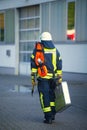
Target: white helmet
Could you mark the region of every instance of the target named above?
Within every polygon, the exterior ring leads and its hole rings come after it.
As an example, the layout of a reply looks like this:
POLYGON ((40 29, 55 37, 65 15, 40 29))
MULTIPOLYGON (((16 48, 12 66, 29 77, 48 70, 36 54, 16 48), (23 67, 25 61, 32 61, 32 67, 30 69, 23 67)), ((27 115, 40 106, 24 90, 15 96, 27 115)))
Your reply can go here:
POLYGON ((50 33, 48 32, 43 32, 40 37, 40 40, 45 41, 51 41, 52 39, 52 37, 50 33))

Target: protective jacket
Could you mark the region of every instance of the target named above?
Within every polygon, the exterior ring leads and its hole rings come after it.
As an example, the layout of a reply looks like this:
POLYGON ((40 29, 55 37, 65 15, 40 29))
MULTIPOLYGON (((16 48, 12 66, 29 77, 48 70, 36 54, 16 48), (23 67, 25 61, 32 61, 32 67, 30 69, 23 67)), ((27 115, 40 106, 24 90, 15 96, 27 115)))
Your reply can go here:
POLYGON ((31 56, 31 72, 36 74, 38 79, 44 78, 45 79, 50 79, 62 74, 62 60, 60 54, 56 48, 55 47, 52 41, 41 41, 42 46, 43 44, 44 49, 45 63, 45 64, 47 68, 47 75, 43 77, 42 77, 37 73, 37 69, 38 69, 36 64, 35 63, 35 48, 31 56))

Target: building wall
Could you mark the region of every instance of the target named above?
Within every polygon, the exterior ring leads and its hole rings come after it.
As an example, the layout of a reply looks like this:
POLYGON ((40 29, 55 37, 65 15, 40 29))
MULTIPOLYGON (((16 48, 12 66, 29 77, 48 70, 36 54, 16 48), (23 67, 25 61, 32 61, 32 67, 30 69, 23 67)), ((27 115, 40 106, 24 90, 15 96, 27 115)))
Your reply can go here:
POLYGON ((61 41, 65 41, 66 39, 66 32, 67 28, 66 26, 67 22, 66 24, 67 19, 66 10, 66 1, 64 0, 62 1, 56 1, 48 3, 41 4, 41 32, 46 31, 47 31, 51 32, 53 39, 55 42, 61 41))
POLYGON ((87 51, 86 53, 87 49, 87 41, 86 43, 84 42, 80 44, 80 41, 78 45, 78 43, 73 45, 74 44, 65 44, 67 45, 61 44, 63 45, 59 44, 59 45, 57 44, 56 46, 60 52, 63 62, 63 71, 66 72, 82 73, 86 73, 87 75, 87 51))
MULTIPOLYGON (((87 38, 86 34, 87 26, 86 27, 87 19, 87 0, 81 1, 83 0, 77 0, 76 3, 76 18, 75 22, 76 34, 76 40, 75 42, 67 41, 66 39, 67 19, 67 14, 66 16, 67 11, 66 0, 58 1, 52 0, 55 2, 49 3, 50 2, 45 3, 43 3, 47 1, 40 0, 36 0, 38 1, 36 3, 41 2, 40 7, 41 18, 40 22, 41 22, 40 26, 41 32, 45 31, 49 31, 52 32, 53 39, 56 44, 54 45, 57 47, 61 54, 63 61, 63 71, 68 72, 83 73, 87 73, 87 53, 86 55, 87 47, 87 38)), ((26 6, 26 4, 23 5, 23 2, 28 2, 28 4, 32 1, 25 0, 21 0, 21 2, 16 0, 14 2, 11 6, 11 0, 8 0, 8 2, 10 5, 6 2, 7 0, 3 0, 4 1, 0 1, 0 8, 1 10, 5 8, 6 16, 6 26, 5 24, 6 30, 6 37, 5 41, 7 45, 0 45, 0 59, 4 58, 2 62, 0 62, 0 74, 2 70, 2 68, 7 68, 7 69, 9 73, 9 68, 14 71, 10 71, 14 73, 15 68, 16 69, 18 74, 18 71, 22 70, 24 70, 20 73, 23 74, 26 72, 26 74, 30 74, 30 66, 27 66, 27 64, 31 64, 27 62, 26 66, 26 68, 24 62, 20 68, 19 63, 19 58, 18 60, 19 49, 19 40, 18 33, 19 29, 18 27, 19 21, 18 10, 15 9, 15 15, 14 13, 14 9, 6 9, 8 8, 12 8, 13 5, 18 7, 26 6), (12 45, 10 45, 14 43, 16 44, 12 45), (9 50, 10 52, 10 57, 9 54, 9 50), (17 39, 16 37, 17 35, 17 39)), ((32 4, 36 4, 34 3, 32 3, 32 4)))
POLYGON ((60 43, 55 46, 59 49, 62 56, 63 62, 63 71, 68 72, 82 73, 86 73, 87 75, 87 51, 86 53, 87 47, 87 34, 86 36, 87 28, 87 24, 86 26, 87 20, 87 0, 81 1, 83 0, 76 0, 76 6, 75 10, 76 8, 75 14, 76 12, 75 17, 75 25, 76 35, 75 33, 76 37, 76 40, 72 42, 71 41, 67 41, 63 42, 63 44, 60 43))
POLYGON ((81 1, 83 0, 77 0, 76 3, 76 41, 87 41, 87 0, 81 1))
POLYGON ((87 1, 85 0, 84 1, 84 2, 81 0, 77 0, 76 2, 75 21, 76 39, 76 41, 67 41, 66 39, 67 21, 67 10, 66 1, 57 1, 50 3, 46 3, 42 4, 42 10, 41 19, 42 31, 46 31, 45 30, 52 32, 53 40, 56 41, 57 41, 56 47, 58 48, 62 56, 63 64, 63 71, 68 72, 83 73, 87 73, 87 56, 86 52, 87 48, 87 38, 86 34, 87 26, 86 27, 87 19, 87 1))
POLYGON ((15 46, 13 45, 7 45, 9 46, 6 45, 2 46, 4 45, 0 46, 0 59, 2 59, 0 63, 0 67, 15 67, 15 46))
POLYGON ((5 27, 5 31, 4 33, 5 37, 3 42, 0 43, 0 60, 1 58, 0 67, 0 74, 5 74, 3 73, 7 74, 11 74, 15 73, 15 29, 14 31, 15 27, 14 14, 14 9, 8 9, 3 11, 4 13, 5 22, 4 23, 5 27))

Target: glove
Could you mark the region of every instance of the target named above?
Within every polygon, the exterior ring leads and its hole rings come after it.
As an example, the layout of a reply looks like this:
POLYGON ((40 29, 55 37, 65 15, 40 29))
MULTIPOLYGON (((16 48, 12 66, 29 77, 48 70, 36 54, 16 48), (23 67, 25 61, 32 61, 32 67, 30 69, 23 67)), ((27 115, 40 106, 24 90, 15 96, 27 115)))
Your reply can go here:
POLYGON ((32 86, 35 86, 36 84, 35 79, 35 75, 33 74, 31 74, 31 78, 32 86))
POLYGON ((62 75, 58 75, 58 84, 61 84, 62 82, 62 75))
POLYGON ((36 82, 35 84, 35 80, 32 80, 32 86, 35 86, 36 82))
POLYGON ((31 93, 33 97, 34 89, 35 84, 36 86, 35 78, 35 74, 31 74, 31 76, 32 88, 31 93))
POLYGON ((32 86, 35 86, 36 85, 35 78, 34 80, 32 76, 32 80, 31 83, 32 81, 32 86))
POLYGON ((63 83, 62 82, 62 78, 59 78, 58 81, 59 84, 63 83))

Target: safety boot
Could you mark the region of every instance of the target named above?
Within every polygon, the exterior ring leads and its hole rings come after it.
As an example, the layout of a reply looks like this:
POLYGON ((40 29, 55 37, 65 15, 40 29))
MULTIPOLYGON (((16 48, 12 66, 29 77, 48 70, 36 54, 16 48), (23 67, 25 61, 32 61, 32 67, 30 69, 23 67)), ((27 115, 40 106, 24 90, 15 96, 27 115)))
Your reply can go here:
POLYGON ((55 120, 55 115, 52 115, 52 120, 55 120))
POLYGON ((44 123, 48 124, 52 124, 52 119, 46 120, 45 118, 44 123))

